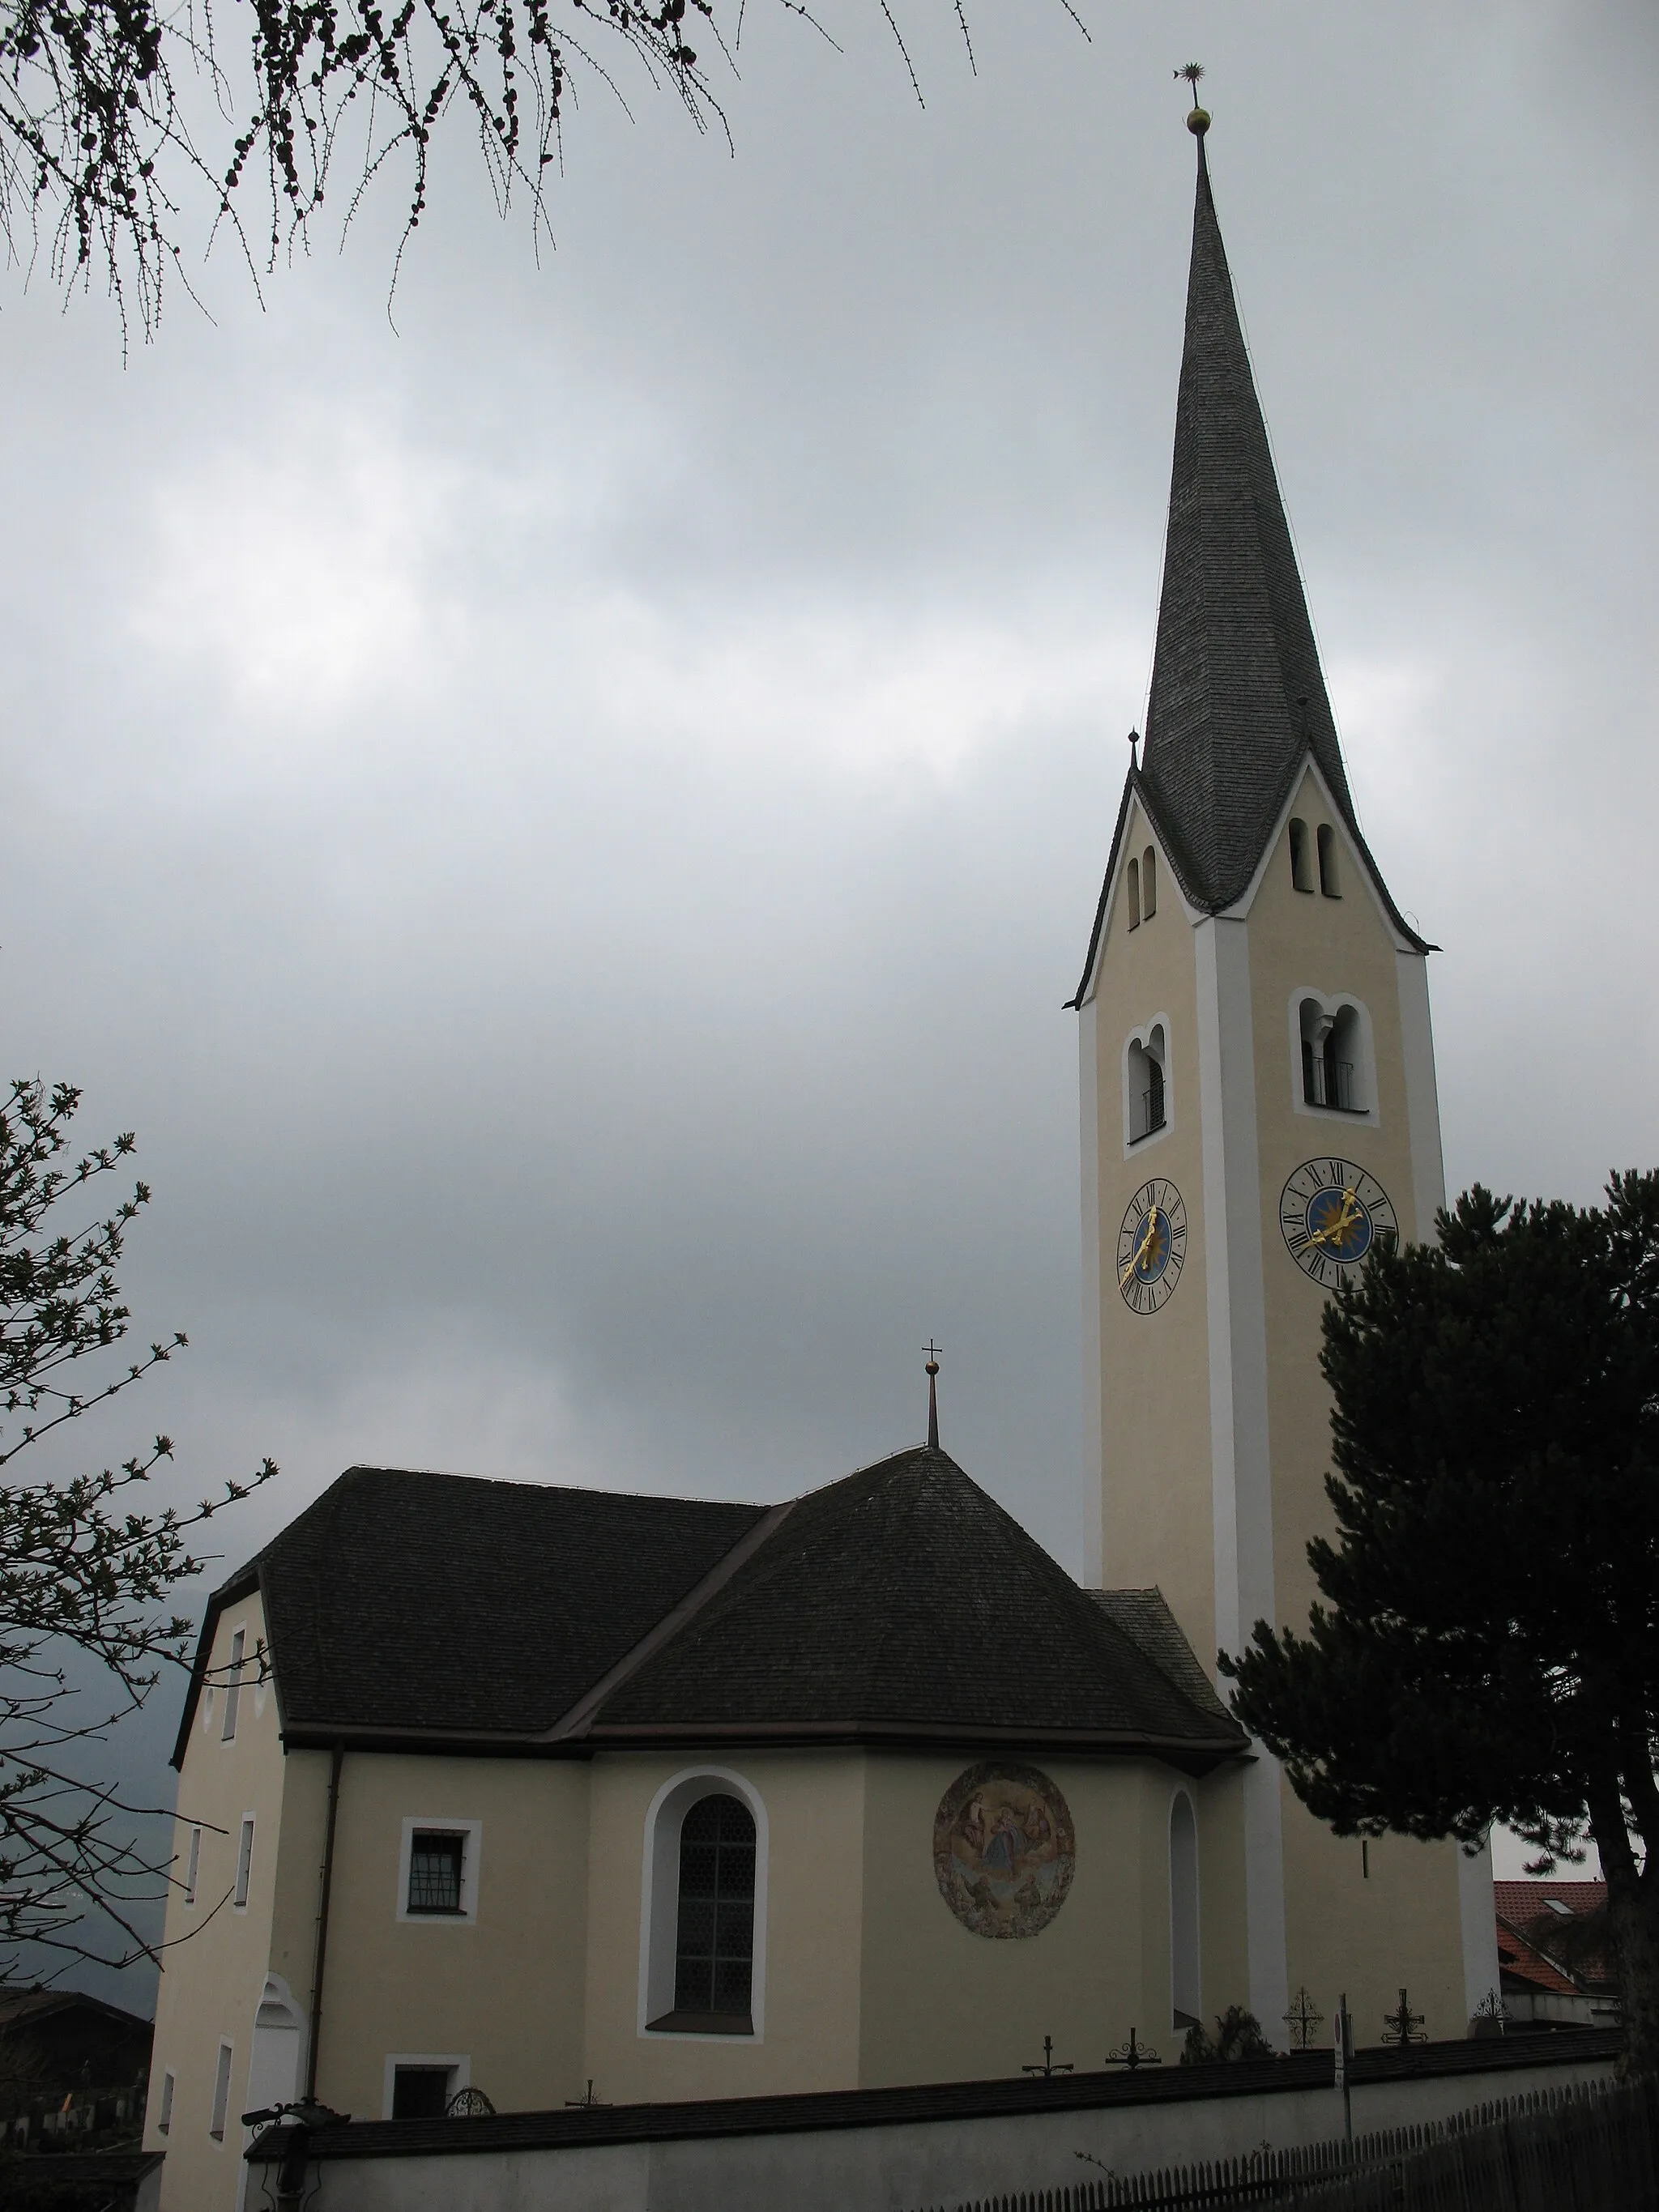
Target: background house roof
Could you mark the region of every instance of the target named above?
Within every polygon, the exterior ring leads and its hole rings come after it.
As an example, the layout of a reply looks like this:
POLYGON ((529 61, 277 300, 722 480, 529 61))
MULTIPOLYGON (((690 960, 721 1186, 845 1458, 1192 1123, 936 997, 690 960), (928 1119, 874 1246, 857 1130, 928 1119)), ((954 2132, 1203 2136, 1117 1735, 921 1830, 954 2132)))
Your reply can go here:
POLYGON ((348 1472, 211 1601, 175 1759, 180 1761, 216 1618, 240 1595, 260 1589, 286 1742, 425 1741, 551 1753, 656 1738, 1052 1739, 1088 1748, 1151 1751, 1199 1766, 1243 1752, 1247 1739, 1215 1697, 1156 1592, 1122 1593, 1120 1607, 1086 1592, 942 1451, 905 1451, 782 1508, 712 1504, 364 1468, 348 1472))
POLYGON ((1604 1880, 1499 1880, 1493 1884, 1501 1973, 1516 1984, 1553 1995, 1570 1996, 1616 1988, 1617 1974, 1606 1917, 1607 1888, 1604 1880))

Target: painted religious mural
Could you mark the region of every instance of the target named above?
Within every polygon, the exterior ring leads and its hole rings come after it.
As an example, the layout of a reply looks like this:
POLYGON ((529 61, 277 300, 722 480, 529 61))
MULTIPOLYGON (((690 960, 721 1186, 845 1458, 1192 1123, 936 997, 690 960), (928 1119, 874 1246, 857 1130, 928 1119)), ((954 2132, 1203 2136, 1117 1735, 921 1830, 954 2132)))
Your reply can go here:
POLYGON ((934 1869, 942 1897, 959 1922, 975 1935, 991 1939, 1023 1938, 1036 1935, 1059 1911, 1073 1880, 1076 1842, 1070 1809, 1058 1785, 1038 1770, 1020 1765, 981 1764, 963 1772, 943 1797, 935 1819, 933 1844, 934 1869))

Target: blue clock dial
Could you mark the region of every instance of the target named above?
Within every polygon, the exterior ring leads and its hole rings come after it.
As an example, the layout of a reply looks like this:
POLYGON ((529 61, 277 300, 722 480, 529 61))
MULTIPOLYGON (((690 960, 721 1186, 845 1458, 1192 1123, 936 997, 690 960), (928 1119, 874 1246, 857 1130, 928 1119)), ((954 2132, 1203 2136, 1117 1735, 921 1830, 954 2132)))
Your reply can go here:
POLYGON ((1305 1162, 1287 1179, 1279 1204, 1281 1230, 1288 1251, 1310 1279, 1331 1289, 1361 1266, 1372 1248, 1398 1242, 1399 1226, 1392 1203, 1377 1180, 1352 1161, 1330 1157, 1305 1162))
POLYGON ((1178 1284, 1186 1255, 1188 1225, 1185 1206, 1176 1186, 1164 1179, 1154 1178, 1138 1189, 1126 1211, 1118 1240, 1117 1261, 1120 1293, 1132 1310, 1141 1315, 1157 1311, 1166 1303, 1178 1284))

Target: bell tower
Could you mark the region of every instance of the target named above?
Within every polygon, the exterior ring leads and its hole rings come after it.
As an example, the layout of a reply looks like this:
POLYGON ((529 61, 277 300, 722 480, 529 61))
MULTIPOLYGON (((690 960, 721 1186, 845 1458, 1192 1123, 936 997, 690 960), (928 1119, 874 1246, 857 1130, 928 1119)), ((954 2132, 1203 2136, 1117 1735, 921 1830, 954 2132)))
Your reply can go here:
MULTIPOLYGON (((1235 301, 1206 157, 1209 116, 1195 107, 1196 196, 1163 580, 1144 749, 1132 753, 1075 1007, 1080 1027, 1087 1475, 1091 1577, 1104 1586, 1159 1586, 1200 1657, 1240 1649, 1258 1619, 1303 1626, 1315 1590, 1305 1546, 1328 1528, 1329 1397, 1318 1368, 1321 1313, 1330 1288, 1382 1237, 1429 1238, 1444 1192, 1424 939, 1400 913, 1359 829, 1235 301)), ((1292 1991, 1305 1986, 1323 2009, 1346 1988, 1366 2042, 1402 1982, 1435 2035, 1459 2035, 1497 1976, 1489 1861, 1389 1837, 1363 1849, 1311 1820, 1264 1753, 1236 1787, 1249 1989, 1206 1986, 1206 2010, 1245 2001, 1278 2043, 1292 1991)), ((1219 1883, 1225 1820, 1218 1808, 1200 1845, 1219 1883)))

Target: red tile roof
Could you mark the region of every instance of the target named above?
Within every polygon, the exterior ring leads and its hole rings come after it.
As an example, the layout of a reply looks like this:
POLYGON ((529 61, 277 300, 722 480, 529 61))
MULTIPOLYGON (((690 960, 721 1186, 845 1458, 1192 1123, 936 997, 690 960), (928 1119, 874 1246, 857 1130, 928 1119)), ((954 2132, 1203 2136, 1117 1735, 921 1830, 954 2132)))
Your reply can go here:
POLYGON ((1571 1996, 1616 1984, 1616 1973, 1610 1951, 1601 1944, 1586 1949, 1552 1937, 1567 1935, 1572 1921, 1582 1921, 1606 1908, 1607 1887, 1604 1881, 1516 1880, 1494 1882, 1498 1944, 1501 1972, 1547 1994, 1571 1996))

